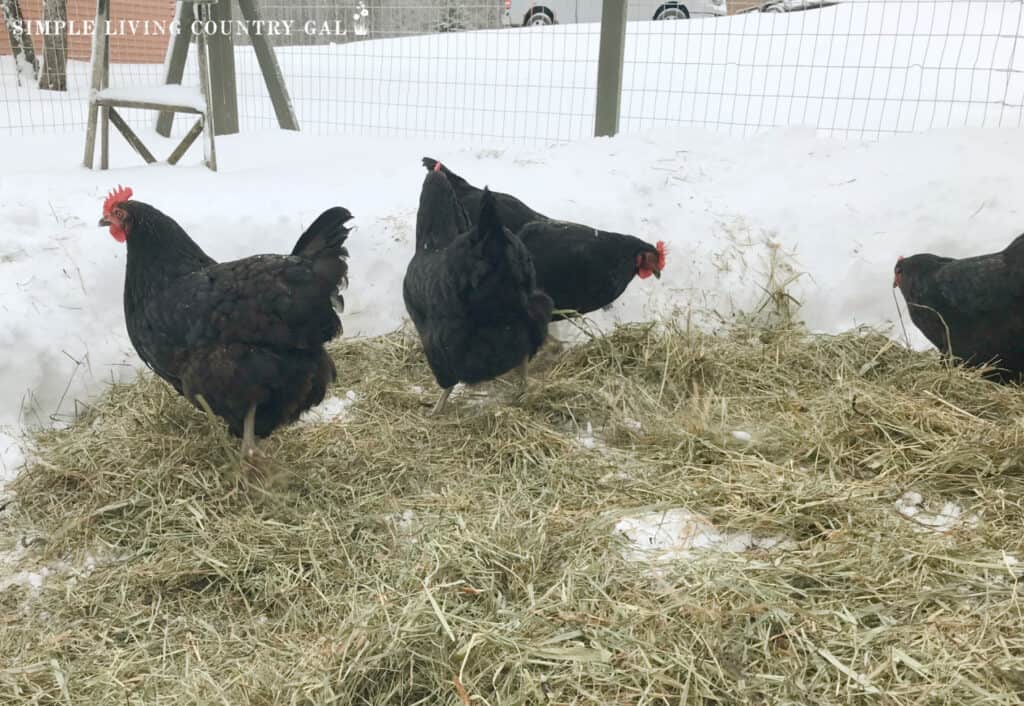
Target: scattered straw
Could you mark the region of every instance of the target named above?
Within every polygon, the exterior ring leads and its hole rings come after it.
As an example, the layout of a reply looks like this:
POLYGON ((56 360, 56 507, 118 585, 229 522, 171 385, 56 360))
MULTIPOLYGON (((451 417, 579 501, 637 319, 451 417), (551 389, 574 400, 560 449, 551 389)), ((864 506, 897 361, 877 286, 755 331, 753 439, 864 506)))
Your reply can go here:
POLYGON ((15 571, 62 564, 35 587, 13 581, 0 594, 5 616, 0 636, 0 699, 3 703, 458 704, 694 704, 1020 703, 1024 686, 1024 618, 1020 603, 1024 395, 863 330, 839 336, 811 336, 788 327, 768 331, 739 328, 714 336, 653 324, 625 327, 572 348, 542 353, 532 371, 530 399, 514 406, 514 385, 498 380, 481 399, 456 399, 443 417, 427 417, 436 389, 410 334, 340 342, 332 349, 341 376, 331 394, 349 401, 343 415, 285 429, 261 445, 279 471, 260 486, 239 473, 236 441, 151 376, 113 388, 71 428, 38 436, 32 463, 12 485, 18 497, 0 516, 7 537, 39 537, 17 556, 15 571), (699 551, 652 567, 630 555, 614 528, 623 518, 687 508, 720 533, 787 538, 784 546, 699 551), (897 510, 897 502, 912 490, 934 509, 950 502, 978 521, 931 533, 897 510), (600 444, 581 446, 580 433, 589 428, 600 444), (75 569, 97 556, 89 572, 75 569))

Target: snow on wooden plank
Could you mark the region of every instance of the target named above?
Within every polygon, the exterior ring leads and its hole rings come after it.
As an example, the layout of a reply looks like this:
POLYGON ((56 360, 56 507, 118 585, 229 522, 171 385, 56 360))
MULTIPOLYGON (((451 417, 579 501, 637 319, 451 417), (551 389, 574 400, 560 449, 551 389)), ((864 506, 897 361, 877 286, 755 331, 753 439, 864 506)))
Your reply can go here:
POLYGON ((148 86, 109 88, 97 92, 96 97, 103 101, 112 101, 120 103, 130 103, 139 106, 161 106, 187 108, 199 113, 206 112, 206 103, 198 87, 173 84, 148 86))

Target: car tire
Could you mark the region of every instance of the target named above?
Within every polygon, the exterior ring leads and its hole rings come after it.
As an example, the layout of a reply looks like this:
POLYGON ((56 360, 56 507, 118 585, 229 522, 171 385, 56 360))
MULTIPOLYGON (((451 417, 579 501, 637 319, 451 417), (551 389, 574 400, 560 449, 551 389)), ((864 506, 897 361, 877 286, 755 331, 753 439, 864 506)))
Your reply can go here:
POLYGON ((682 5, 673 5, 660 8, 653 19, 657 20, 672 20, 689 19, 690 15, 687 8, 682 5))
POLYGON ((554 22, 553 17, 547 8, 531 8, 527 16, 524 20, 523 26, 551 26, 554 22))

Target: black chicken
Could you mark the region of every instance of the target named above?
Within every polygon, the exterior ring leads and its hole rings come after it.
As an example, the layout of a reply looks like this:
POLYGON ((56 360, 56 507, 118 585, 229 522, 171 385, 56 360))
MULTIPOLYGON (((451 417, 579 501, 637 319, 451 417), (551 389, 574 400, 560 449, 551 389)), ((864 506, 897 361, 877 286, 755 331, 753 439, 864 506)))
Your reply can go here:
POLYGON ((337 371, 323 344, 343 331, 338 314, 344 304, 339 290, 347 284, 347 251, 343 245, 350 231, 345 224, 353 218, 349 211, 337 206, 322 213, 298 240, 290 255, 258 255, 220 264, 208 256, 173 219, 147 203, 131 200, 132 190, 118 187, 105 200, 100 226, 109 226, 112 237, 127 244, 127 263, 124 294, 125 321, 130 339, 140 358, 158 375, 199 408, 201 397, 228 425, 231 434, 242 438, 242 462, 255 455, 255 437, 267 437, 275 428, 295 421, 304 411, 321 402, 337 371))
MULTIPOLYGON (((550 218, 533 210, 516 197, 499 192, 491 192, 497 206, 498 215, 505 227, 518 234, 526 224, 535 221, 550 221, 550 218)), ((447 178, 456 195, 471 215, 481 213, 482 199, 484 191, 470 184, 462 177, 452 172, 445 166, 432 158, 424 157, 421 162, 428 171, 440 170, 447 178)))
MULTIPOLYGON (((665 266, 667 251, 662 240, 654 245, 630 235, 598 230, 592 227, 570 222, 554 220, 531 209, 514 196, 495 192, 494 197, 502 223, 517 234, 529 251, 533 259, 538 287, 553 299, 555 310, 583 314, 608 307, 623 293, 635 275, 643 279, 653 275, 659 279, 665 266)), ((456 194, 471 214, 478 212, 483 191, 473 186, 432 158, 423 158, 422 163, 429 169, 439 169, 450 179, 456 194)), ((557 321, 565 317, 557 312, 552 320, 557 321)))
MULTIPOLYGON (((578 314, 585 314, 608 306, 620 297, 635 276, 644 279, 652 275, 659 279, 665 264, 666 250, 663 241, 654 246, 634 236, 597 230, 587 226, 567 222, 547 221, 530 223, 517 233, 533 257, 538 286, 553 298, 555 309, 573 311, 578 314)), ((552 320, 562 320, 563 316, 559 314, 552 320)))
POLYGON ((442 393, 431 414, 442 412, 452 389, 457 382, 473 384, 492 379, 518 366, 521 373, 521 396, 526 393, 528 363, 544 342, 552 310, 551 297, 536 289, 534 269, 528 252, 516 236, 502 226, 493 194, 484 190, 476 225, 472 226, 447 177, 439 171, 430 171, 422 187, 416 226, 416 251, 407 268, 403 283, 404 304, 419 334, 429 364, 442 393))
POLYGON ((998 365, 988 376, 1003 381, 1019 378, 1024 371, 1024 322, 1019 313, 1024 303, 1024 233, 1001 252, 961 259, 922 254, 899 258, 895 266, 893 287, 899 287, 907 303, 911 319, 920 331, 943 353, 953 355, 971 366, 998 365))

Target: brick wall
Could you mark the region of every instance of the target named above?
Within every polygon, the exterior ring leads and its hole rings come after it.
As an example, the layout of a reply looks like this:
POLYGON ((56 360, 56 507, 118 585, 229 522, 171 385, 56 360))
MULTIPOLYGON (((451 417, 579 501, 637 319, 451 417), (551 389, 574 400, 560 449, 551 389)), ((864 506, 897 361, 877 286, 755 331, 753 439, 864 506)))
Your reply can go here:
MULTIPOLYGON (((175 0, 111 0, 111 19, 114 23, 111 40, 111 61, 118 63, 162 63, 165 57, 169 36, 165 34, 154 33, 156 28, 147 36, 141 28, 133 34, 127 29, 124 34, 119 33, 117 20, 154 20, 167 24, 173 17, 175 0)), ((75 34, 68 33, 69 59, 89 61, 91 49, 91 35, 82 35, 80 22, 95 19, 96 0, 67 0, 68 20, 76 22, 75 34)), ((21 0, 20 4, 26 21, 41 20, 43 0, 21 0)), ((0 55, 11 55, 11 50, 8 35, 0 23, 0 55)), ((42 56, 43 37, 33 29, 32 40, 37 56, 42 56)))

